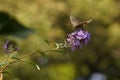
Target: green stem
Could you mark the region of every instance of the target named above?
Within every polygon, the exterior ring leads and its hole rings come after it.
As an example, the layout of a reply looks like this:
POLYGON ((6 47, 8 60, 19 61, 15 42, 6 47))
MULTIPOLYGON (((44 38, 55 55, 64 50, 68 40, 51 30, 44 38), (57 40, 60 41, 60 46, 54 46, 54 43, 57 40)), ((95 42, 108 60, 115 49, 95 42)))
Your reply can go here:
MULTIPOLYGON (((34 51, 34 52, 27 54, 21 57, 20 58, 13 61, 6 65, 2 67, 1 66, 0 73, 1 73, 5 70, 10 66, 20 60, 26 57, 33 55, 35 53, 37 53, 37 51, 34 51)), ((39 51, 42 52, 47 52, 57 50, 57 48, 54 48, 52 49, 47 50, 43 51, 39 51)))

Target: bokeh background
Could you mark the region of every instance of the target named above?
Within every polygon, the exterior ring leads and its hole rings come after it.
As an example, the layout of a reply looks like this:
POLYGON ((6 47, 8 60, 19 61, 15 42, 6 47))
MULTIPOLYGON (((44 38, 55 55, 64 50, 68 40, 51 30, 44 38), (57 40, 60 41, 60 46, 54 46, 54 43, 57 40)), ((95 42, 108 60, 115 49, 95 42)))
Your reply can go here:
MULTIPOLYGON (((84 21, 89 19, 93 19, 93 22, 89 24, 86 28, 91 34, 91 39, 88 45, 74 52, 72 52, 68 49, 63 50, 66 52, 62 53, 59 53, 55 52, 47 53, 48 62, 44 62, 44 60, 39 56, 35 55, 29 58, 27 58, 27 60, 31 60, 35 62, 40 66, 41 70, 38 71, 36 68, 28 64, 19 62, 13 65, 6 70, 10 71, 13 75, 12 76, 8 75, 4 75, 4 80, 120 80, 120 0, 0 0, 0 12, 4 12, 8 13, 14 17, 18 22, 26 27, 31 29, 35 31, 26 38, 23 38, 14 36, 14 34, 9 35, 0 34, 0 60, 1 62, 4 58, 4 52, 2 48, 2 46, 5 40, 10 40, 15 42, 20 48, 19 54, 22 55, 29 53, 36 49, 38 46, 43 50, 47 49, 47 47, 44 42, 43 39, 44 38, 48 39, 53 47, 55 41, 56 42, 61 42, 61 38, 65 39, 68 33, 72 32, 72 26, 70 22, 69 17, 71 15, 73 15, 80 19, 80 21, 84 21), (98 79, 90 79, 93 74, 99 74, 107 78, 108 79, 99 79, 99 77, 96 78, 98 79)), ((22 30, 21 33, 23 35, 22 30)))

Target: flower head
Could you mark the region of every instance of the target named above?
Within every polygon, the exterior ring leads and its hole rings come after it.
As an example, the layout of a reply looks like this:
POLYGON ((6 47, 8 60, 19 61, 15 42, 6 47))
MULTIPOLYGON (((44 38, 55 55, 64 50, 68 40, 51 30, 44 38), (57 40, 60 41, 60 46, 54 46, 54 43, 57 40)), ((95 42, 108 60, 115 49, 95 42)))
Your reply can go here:
POLYGON ((4 49, 6 53, 11 53, 15 51, 18 51, 19 49, 14 42, 6 41, 3 46, 4 49))
POLYGON ((72 51, 73 49, 73 51, 78 48, 80 48, 84 45, 85 45, 89 42, 90 38, 90 33, 84 30, 80 29, 78 30, 77 30, 73 32, 70 34, 68 34, 68 36, 67 40, 68 44, 71 48, 72 51))

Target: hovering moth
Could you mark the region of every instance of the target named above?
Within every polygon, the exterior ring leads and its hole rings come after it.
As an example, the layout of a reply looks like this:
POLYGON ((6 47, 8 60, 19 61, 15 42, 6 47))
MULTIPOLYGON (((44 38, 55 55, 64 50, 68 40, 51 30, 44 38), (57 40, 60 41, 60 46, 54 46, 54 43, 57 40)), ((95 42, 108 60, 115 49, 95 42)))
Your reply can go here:
POLYGON ((92 22, 92 19, 86 21, 80 22, 76 17, 72 16, 70 16, 70 20, 73 26, 73 28, 77 29, 81 28, 79 29, 84 29, 85 26, 91 22, 92 22))

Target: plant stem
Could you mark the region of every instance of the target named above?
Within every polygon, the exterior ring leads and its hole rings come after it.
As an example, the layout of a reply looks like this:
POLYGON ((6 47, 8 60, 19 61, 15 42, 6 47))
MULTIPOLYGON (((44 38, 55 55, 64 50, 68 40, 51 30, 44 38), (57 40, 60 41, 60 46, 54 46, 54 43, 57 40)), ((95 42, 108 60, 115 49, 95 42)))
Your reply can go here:
MULTIPOLYGON (((18 59, 15 60, 6 65, 2 67, 1 66, 0 73, 1 73, 5 70, 10 66, 20 60, 24 58, 32 55, 38 52, 36 51, 38 50, 34 51, 31 53, 24 55, 18 59)), ((56 50, 58 48, 55 48, 47 50, 43 51, 39 51, 42 52, 47 52, 56 50)))

